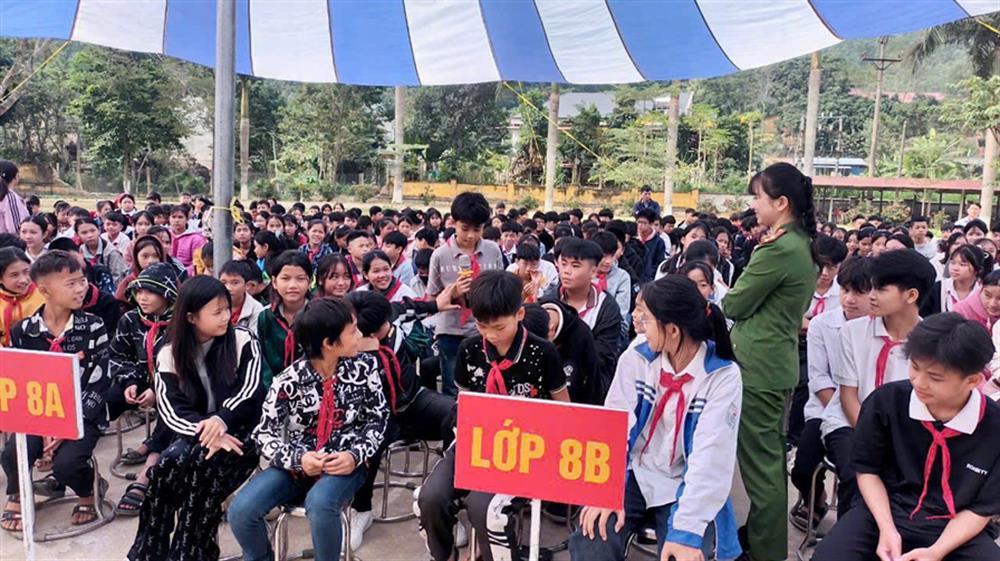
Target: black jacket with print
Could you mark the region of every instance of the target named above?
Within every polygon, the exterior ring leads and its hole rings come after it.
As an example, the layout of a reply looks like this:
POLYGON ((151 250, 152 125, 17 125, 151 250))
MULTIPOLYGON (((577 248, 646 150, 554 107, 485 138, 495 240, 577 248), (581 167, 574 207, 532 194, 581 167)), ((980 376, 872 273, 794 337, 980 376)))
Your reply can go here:
POLYGON ((234 327, 237 353, 235 378, 228 385, 219 373, 210 371, 212 390, 217 406, 216 411, 209 411, 208 394, 196 372, 185 373, 187 392, 183 387, 174 365, 171 345, 166 343, 157 356, 157 374, 155 378, 155 386, 159 415, 170 429, 183 437, 195 437, 197 423, 212 416, 218 416, 227 425, 227 433, 243 441, 260 419, 260 409, 263 392, 261 369, 261 353, 259 341, 246 328, 234 327))
POLYGON ((11 347, 22 349, 47 352, 53 349, 56 341, 60 352, 79 355, 80 361, 80 381, 82 412, 85 419, 100 426, 107 424, 107 411, 103 395, 110 385, 111 378, 107 370, 109 340, 103 321, 98 317, 80 310, 74 311, 60 338, 50 333, 43 320, 44 305, 32 315, 18 323, 11 331, 11 347))
POLYGON ((167 326, 171 317, 167 315, 147 319, 136 307, 124 314, 118 322, 117 330, 111 340, 110 347, 109 372, 113 381, 123 389, 136 384, 138 394, 152 387, 152 382, 155 371, 155 364, 150 365, 146 347, 147 337, 153 325, 158 324, 152 348, 153 362, 166 340, 167 326))
POLYGON ((361 353, 355 358, 341 359, 337 368, 334 390, 336 405, 333 429, 327 443, 317 444, 317 432, 323 392, 323 379, 307 359, 300 358, 275 377, 264 401, 262 416, 253 436, 263 457, 269 460, 271 465, 298 475, 302 474, 302 456, 307 452, 321 450, 328 453, 347 451, 353 455, 358 465, 365 463, 373 457, 382 443, 389 414, 376 359, 368 353, 361 353))

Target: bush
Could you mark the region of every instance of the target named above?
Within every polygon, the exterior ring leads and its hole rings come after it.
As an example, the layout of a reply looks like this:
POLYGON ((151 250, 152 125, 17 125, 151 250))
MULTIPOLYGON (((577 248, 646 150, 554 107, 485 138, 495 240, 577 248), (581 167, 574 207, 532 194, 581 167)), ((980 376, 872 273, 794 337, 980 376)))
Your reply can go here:
POLYGON ((362 203, 366 203, 377 195, 380 190, 377 186, 366 184, 359 184, 351 187, 350 194, 353 197, 359 199, 362 203))
POLYGON ((523 196, 514 203, 516 207, 520 208, 524 208, 530 211, 532 211, 536 209, 540 206, 540 202, 533 196, 530 193, 523 196))

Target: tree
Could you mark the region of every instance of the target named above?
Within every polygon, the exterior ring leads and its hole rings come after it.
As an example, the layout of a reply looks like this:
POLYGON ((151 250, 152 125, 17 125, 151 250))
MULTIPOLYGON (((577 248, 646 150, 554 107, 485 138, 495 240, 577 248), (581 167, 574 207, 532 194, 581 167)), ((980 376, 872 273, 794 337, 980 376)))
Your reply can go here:
POLYGON ((440 178, 445 179, 456 177, 462 162, 482 161, 490 151, 501 152, 507 129, 507 114, 498 104, 495 86, 490 84, 473 84, 469 85, 417 88, 410 97, 412 103, 405 135, 407 144, 424 144, 428 146, 426 156, 428 161, 438 165, 440 178))
POLYGON ((181 148, 180 140, 187 132, 180 116, 182 98, 174 91, 159 59, 153 56, 89 47, 77 53, 70 62, 67 82, 77 95, 69 107, 71 114, 79 118, 83 133, 88 143, 88 155, 95 164, 106 169, 117 168, 121 173, 123 189, 128 192, 152 154, 181 148))
POLYGON ((567 119, 570 134, 580 143, 569 139, 560 143, 559 149, 563 159, 572 163, 570 183, 576 185, 587 184, 597 159, 591 151, 597 154, 601 153, 604 140, 601 125, 602 118, 595 104, 578 106, 576 115, 567 119))
MULTIPOLYGON (((963 146, 964 142, 962 137, 952 134, 940 134, 933 129, 925 135, 911 139, 902 159, 903 163, 902 175, 908 177, 938 179, 950 179, 961 178, 965 176, 965 171, 960 159, 968 155, 968 146, 963 146)), ((895 157, 890 159, 883 159, 886 168, 891 168, 894 172, 897 165, 895 157)))
POLYGON ((547 106, 547 102, 544 94, 541 90, 533 88, 522 92, 523 98, 519 98, 519 104, 515 110, 521 122, 518 131, 518 140, 515 153, 512 172, 514 177, 525 180, 527 184, 535 184, 535 178, 542 174, 545 162, 543 157, 546 147, 548 122, 540 111, 544 111, 547 106))
POLYGON ((738 120, 746 127, 747 133, 748 152, 747 161, 747 176, 752 175, 753 158, 753 154, 755 134, 755 130, 762 119, 762 115, 760 111, 749 111, 739 115, 738 120))
POLYGON ((287 183, 300 194, 312 191, 324 183, 337 183, 349 162, 358 171, 367 171, 378 163, 378 151, 383 142, 380 124, 384 117, 380 103, 382 94, 381 89, 331 84, 302 84, 281 112, 279 131, 282 146, 278 163, 278 179, 287 183))
POLYGON ((666 116, 658 113, 647 113, 624 128, 611 129, 606 132, 608 157, 600 159, 594 169, 594 175, 604 181, 612 183, 620 187, 636 188, 646 185, 655 185, 661 183, 666 163, 666 116))
POLYGON ((982 130, 985 136, 981 202, 983 214, 989 222, 992 218, 992 205, 997 173, 996 166, 1000 151, 1000 75, 994 75, 986 79, 979 77, 970 78, 957 85, 969 95, 948 105, 946 113, 950 118, 960 123, 966 131, 982 130))
POLYGON ((934 53, 946 44, 960 45, 966 49, 972 63, 974 73, 981 78, 987 78, 992 75, 1000 74, 1000 36, 992 30, 978 23, 976 19, 981 19, 995 28, 1000 26, 1000 15, 995 14, 974 18, 970 18, 930 28, 922 32, 918 40, 906 53, 904 57, 914 71, 926 61, 934 53))
POLYGON ((2 116, 14 106, 29 90, 23 87, 16 89, 35 70, 36 66, 51 55, 56 48, 51 40, 37 40, 5 41, 3 52, 0 52, 0 66, 3 70, 0 80, 0 107, 0 116, 2 116))

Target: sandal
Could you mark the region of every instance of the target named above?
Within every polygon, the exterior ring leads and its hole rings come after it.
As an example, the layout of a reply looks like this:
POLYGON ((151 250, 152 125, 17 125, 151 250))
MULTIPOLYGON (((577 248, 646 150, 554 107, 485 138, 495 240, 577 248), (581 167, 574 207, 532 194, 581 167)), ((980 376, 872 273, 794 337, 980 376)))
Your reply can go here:
MULTIPOLYGON (((22 512, 12 510, 6 508, 0 515, 0 526, 4 530, 13 533, 19 533, 23 531, 22 518, 22 512), (7 527, 12 522, 16 524, 16 527, 7 527)), ((16 495, 8 495, 7 505, 16 504, 20 506, 19 497, 16 495)))
POLYGON ((115 509, 116 514, 124 516, 137 516, 146 496, 148 485, 140 483, 132 483, 126 487, 125 493, 118 503, 115 509))
POLYGON ((43 478, 33 482, 33 488, 35 493, 41 496, 52 498, 60 498, 65 496, 66 492, 66 486, 58 481, 51 473, 43 478))
POLYGON ((139 465, 145 463, 147 457, 149 452, 144 454, 130 447, 125 453, 120 456, 119 461, 120 465, 130 466, 131 465, 139 465))
POLYGON ((49 456, 43 456, 35 461, 34 469, 41 472, 51 471, 53 467, 53 457, 49 456))
POLYGON ((98 518, 98 513, 96 505, 85 505, 79 504, 74 507, 71 515, 72 519, 71 524, 74 526, 79 526, 91 523, 98 518))

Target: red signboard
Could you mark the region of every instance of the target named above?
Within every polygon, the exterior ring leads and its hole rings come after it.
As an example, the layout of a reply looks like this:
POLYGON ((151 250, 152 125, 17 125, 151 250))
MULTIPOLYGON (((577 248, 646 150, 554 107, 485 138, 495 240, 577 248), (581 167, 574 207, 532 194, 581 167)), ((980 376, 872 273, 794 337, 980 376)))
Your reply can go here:
POLYGON ((627 412, 591 406, 465 392, 458 396, 458 432, 456 442, 455 484, 457 488, 566 503, 615 509, 623 509, 627 456, 627 412))
POLYGON ((80 393, 79 359, 76 355, 0 348, 0 432, 21 433, 75 440, 83 437, 83 428, 80 393))

